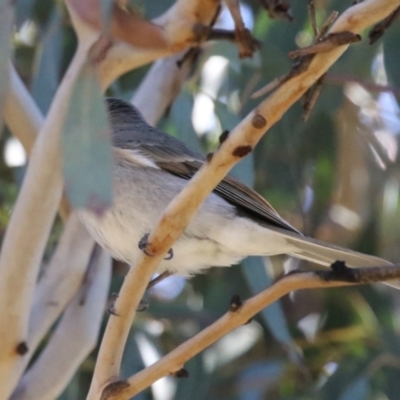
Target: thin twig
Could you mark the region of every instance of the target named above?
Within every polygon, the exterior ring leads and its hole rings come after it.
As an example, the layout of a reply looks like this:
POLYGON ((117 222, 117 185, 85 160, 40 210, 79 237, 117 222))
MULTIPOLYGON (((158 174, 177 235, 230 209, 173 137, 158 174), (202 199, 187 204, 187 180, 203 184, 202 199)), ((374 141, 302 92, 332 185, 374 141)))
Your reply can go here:
POLYGON ((252 57, 254 53, 257 49, 256 42, 253 37, 250 31, 245 27, 242 16, 240 10, 240 6, 238 0, 224 0, 234 21, 235 27, 235 33, 236 39, 235 41, 238 47, 239 51, 239 57, 242 58, 248 57, 252 57))
POLYGON ((294 58, 301 57, 307 55, 330 51, 331 50, 336 47, 353 43, 361 41, 361 36, 348 31, 344 31, 342 32, 329 34, 321 40, 311 46, 306 47, 289 52, 289 57, 294 58))
POLYGON ((319 35, 318 26, 317 28, 316 16, 315 5, 314 0, 308 0, 308 9, 309 19, 313 30, 314 36, 315 37, 317 37, 319 35))
POLYGON ((314 87, 309 89, 305 96, 306 96, 303 106, 303 114, 302 119, 304 122, 307 121, 311 111, 313 108, 319 96, 325 81, 326 74, 324 74, 324 75, 320 77, 314 86, 314 87))

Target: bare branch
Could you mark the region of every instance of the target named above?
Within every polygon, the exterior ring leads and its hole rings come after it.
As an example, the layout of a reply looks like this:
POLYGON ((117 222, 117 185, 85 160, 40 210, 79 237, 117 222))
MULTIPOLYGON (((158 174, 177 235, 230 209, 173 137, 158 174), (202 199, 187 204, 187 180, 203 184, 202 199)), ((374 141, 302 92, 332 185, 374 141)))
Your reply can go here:
POLYGON ((239 0, 224 0, 234 21, 235 27, 235 37, 239 52, 239 58, 252 57, 254 53, 257 48, 256 43, 250 31, 245 27, 243 19, 240 10, 239 0))
POLYGON ((195 55, 192 53, 179 68, 177 64, 183 56, 183 53, 179 53, 173 56, 155 62, 141 83, 131 101, 142 113, 147 122, 153 125, 160 119, 165 111, 171 104, 179 94, 182 85, 193 67, 193 65, 197 58, 198 50, 195 55), (157 102, 154 101, 154 93, 157 93, 157 102))
MULTIPOLYGON (((213 19, 219 7, 220 2, 215 0, 177 0, 169 10, 159 17, 153 20, 152 23, 162 28, 165 34, 168 44, 167 48, 158 49, 133 47, 124 42, 116 42, 109 51, 106 57, 99 67, 100 79, 104 88, 108 87, 110 83, 127 71, 131 70, 160 58, 166 57, 194 46, 200 45, 194 32, 194 27, 199 23, 208 26, 213 19)), ((82 22, 74 19, 75 28, 81 29, 77 26, 82 24, 82 22)))
POLYGON ((38 273, 46 243, 61 199, 62 191, 62 179, 60 166, 59 143, 60 133, 71 89, 86 58, 87 48, 81 45, 69 68, 55 97, 47 119, 36 142, 30 161, 29 166, 4 238, 0 260, 0 340, 2 344, 0 351, 0 397, 7 398, 15 385, 18 375, 19 365, 24 362, 18 349, 19 344, 26 343, 28 332, 29 313, 38 273), (20 251, 23 243, 24 251, 20 251))
POLYGON ((41 354, 34 364, 23 377, 11 398, 13 400, 53 400, 61 394, 77 369, 96 344, 108 292, 111 275, 111 257, 98 247, 97 257, 92 261, 96 264, 93 270, 94 275, 88 290, 84 287, 76 294, 66 310, 57 328, 41 354), (84 295, 85 302, 81 302, 84 295))
POLYGON ((333 49, 338 46, 358 42, 361 40, 361 36, 348 31, 342 31, 344 32, 333 33, 328 35, 316 43, 311 46, 303 48, 289 52, 289 58, 295 58, 307 55, 312 54, 329 51, 333 49))
POLYGON ((71 215, 66 225, 56 250, 43 276, 40 280, 36 288, 31 309, 29 323, 29 331, 27 343, 28 350, 19 364, 17 374, 21 376, 28 364, 44 336, 64 310, 71 299, 77 292, 82 284, 84 276, 90 257, 91 252, 94 246, 94 242, 80 222, 76 213, 71 215))
POLYGON ((27 153, 29 154, 34 144, 37 135, 44 123, 44 119, 42 114, 20 78, 13 65, 10 65, 10 74, 11 78, 10 87, 5 105, 4 114, 5 122, 13 134, 19 139, 27 153))
POLYGON ((33 352, 46 333, 56 320, 82 284, 87 267, 89 263, 92 251, 94 247, 94 241, 79 220, 77 213, 73 213, 66 225, 56 250, 51 260, 37 286, 32 305, 29 328, 29 340, 30 350, 33 352))
POLYGON ((255 296, 243 302, 237 307, 229 311, 211 325, 178 347, 154 364, 126 380, 124 385, 111 399, 116 400, 128 400, 149 386, 162 377, 172 374, 181 369, 186 362, 234 329, 246 324, 249 320, 263 309, 285 295, 295 290, 319 288, 328 288, 375 282, 385 279, 391 279, 400 278, 400 264, 393 266, 387 266, 372 268, 363 268, 351 269, 346 267, 350 272, 358 277, 359 282, 346 281, 344 277, 331 270, 308 272, 302 272, 294 271, 279 280, 271 286, 255 296))

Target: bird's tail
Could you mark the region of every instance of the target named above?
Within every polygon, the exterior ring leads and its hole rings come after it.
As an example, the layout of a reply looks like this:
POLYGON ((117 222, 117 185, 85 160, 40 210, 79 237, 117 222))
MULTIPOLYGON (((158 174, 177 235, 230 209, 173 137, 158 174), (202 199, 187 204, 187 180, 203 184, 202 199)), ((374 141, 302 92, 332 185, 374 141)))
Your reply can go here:
MULTIPOLYGON (((393 265, 389 261, 373 256, 361 253, 336 246, 308 237, 285 232, 283 230, 279 232, 286 237, 287 243, 291 245, 294 250, 290 255, 322 265, 329 266, 336 261, 344 261, 347 266, 355 268, 358 267, 375 267, 387 265, 393 265)), ((392 280, 394 281, 384 282, 395 288, 400 289, 400 280, 392 280)))

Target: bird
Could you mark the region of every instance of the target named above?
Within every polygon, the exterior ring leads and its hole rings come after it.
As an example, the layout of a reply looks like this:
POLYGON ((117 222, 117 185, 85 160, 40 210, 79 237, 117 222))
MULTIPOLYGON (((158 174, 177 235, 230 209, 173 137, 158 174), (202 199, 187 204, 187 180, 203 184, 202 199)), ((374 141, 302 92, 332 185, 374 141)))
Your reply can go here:
MULTIPOLYGON (((138 110, 131 104, 115 98, 106 98, 106 102, 111 129, 113 152, 113 203, 101 216, 84 209, 80 211, 81 219, 94 239, 115 258, 131 265, 136 263, 143 249, 141 243, 155 226, 163 211, 175 196, 184 188, 188 181, 206 161, 205 157, 190 149, 177 139, 148 124, 138 110)), ((231 266, 250 256, 264 256, 287 255, 328 267, 336 261, 344 261, 348 267, 361 267, 391 265, 387 260, 343 248, 305 236, 281 217, 269 203, 254 190, 228 174, 208 196, 168 254, 159 265, 157 272, 190 276, 212 266, 219 267, 231 266)), ((389 285, 400 286, 396 281, 391 281, 389 285)))

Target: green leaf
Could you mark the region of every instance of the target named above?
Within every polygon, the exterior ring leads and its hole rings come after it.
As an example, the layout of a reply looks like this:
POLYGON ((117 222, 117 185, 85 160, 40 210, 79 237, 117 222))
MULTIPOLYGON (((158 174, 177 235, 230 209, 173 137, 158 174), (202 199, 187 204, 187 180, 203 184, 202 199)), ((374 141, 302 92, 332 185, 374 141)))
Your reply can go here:
POLYGON ((64 127, 64 133, 62 137, 62 147, 63 169, 65 184, 65 189, 72 206, 76 208, 87 208, 97 213, 103 212, 112 203, 112 152, 110 132, 111 128, 108 120, 107 111, 98 82, 94 68, 88 64, 83 69, 73 89, 64 127))

